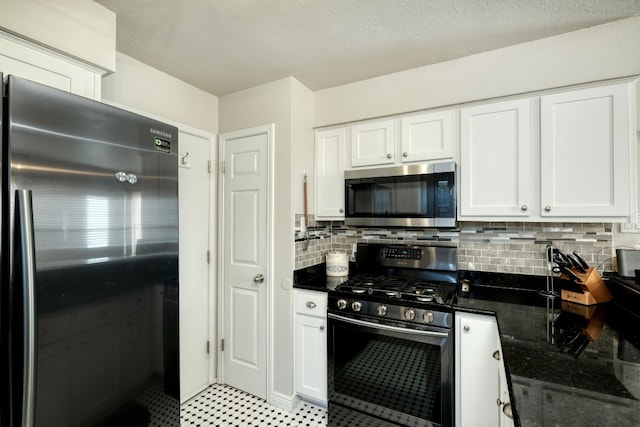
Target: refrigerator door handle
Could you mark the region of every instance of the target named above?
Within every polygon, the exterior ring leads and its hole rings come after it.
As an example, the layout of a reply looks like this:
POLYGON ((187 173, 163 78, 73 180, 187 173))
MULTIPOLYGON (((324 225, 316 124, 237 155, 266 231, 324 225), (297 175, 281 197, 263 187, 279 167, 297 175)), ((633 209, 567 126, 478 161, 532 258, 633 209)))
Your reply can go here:
POLYGON ((32 427, 35 423, 35 376, 36 364, 35 355, 36 337, 35 276, 36 272, 34 228, 33 222, 32 191, 23 189, 15 191, 15 201, 16 235, 20 249, 19 260, 22 277, 18 278, 21 285, 23 302, 24 306, 23 311, 24 338, 23 357, 24 364, 23 369, 22 412, 22 427, 32 427))

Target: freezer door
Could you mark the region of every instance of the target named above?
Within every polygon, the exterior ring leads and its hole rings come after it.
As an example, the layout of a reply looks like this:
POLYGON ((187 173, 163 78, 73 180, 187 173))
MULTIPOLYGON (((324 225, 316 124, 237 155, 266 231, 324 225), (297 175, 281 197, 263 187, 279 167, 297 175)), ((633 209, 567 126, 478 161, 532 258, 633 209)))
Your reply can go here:
MULTIPOLYGON (((3 203, 8 204, 10 224, 15 223, 15 191, 29 191, 32 206, 36 271, 35 275, 37 323, 36 384, 32 388, 35 401, 35 426, 56 425, 66 426, 119 425, 123 419, 149 416, 145 409, 130 401, 138 391, 156 383, 161 392, 164 374, 162 349, 167 347, 162 330, 162 294, 169 288, 177 290, 178 222, 177 165, 177 128, 87 99, 10 76, 7 91, 8 162, 10 168, 3 203)), ((178 407, 177 396, 166 395, 166 405, 178 407)), ((16 270, 12 268, 10 281, 15 288, 20 283, 16 270)), ((17 246, 10 225, 11 252, 17 246)), ((16 361, 20 350, 12 339, 16 361)))
POLYGON ((105 262, 137 256, 163 255, 177 252, 177 163, 176 158, 177 132, 175 128, 80 97, 74 96, 12 77, 9 83, 9 134, 11 169, 11 189, 29 189, 33 192, 37 266, 38 270, 105 262))

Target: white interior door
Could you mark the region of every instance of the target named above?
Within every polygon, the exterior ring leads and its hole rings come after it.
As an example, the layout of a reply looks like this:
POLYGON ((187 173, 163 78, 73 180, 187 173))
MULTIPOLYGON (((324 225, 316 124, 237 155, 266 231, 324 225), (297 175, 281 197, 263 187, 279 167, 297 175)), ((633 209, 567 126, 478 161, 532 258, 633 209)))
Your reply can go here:
POLYGON ((268 230, 268 198, 269 184, 268 156, 271 134, 270 125, 221 135, 221 156, 224 165, 221 177, 222 215, 221 221, 222 247, 221 255, 222 277, 222 337, 224 344, 222 355, 222 382, 265 399, 267 388, 267 298, 269 279, 267 248, 268 230))
POLYGON ((180 371, 181 401, 184 402, 206 388, 209 384, 211 364, 208 349, 208 343, 210 339, 210 312, 209 269, 210 201, 211 192, 209 168, 211 145, 211 138, 180 131, 179 138, 179 231, 180 329, 180 371))

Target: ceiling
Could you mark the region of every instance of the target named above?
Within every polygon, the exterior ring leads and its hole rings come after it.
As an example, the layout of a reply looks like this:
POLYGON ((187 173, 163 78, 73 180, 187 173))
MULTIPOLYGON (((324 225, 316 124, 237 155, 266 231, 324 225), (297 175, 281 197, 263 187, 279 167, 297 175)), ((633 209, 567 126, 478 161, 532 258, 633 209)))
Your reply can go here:
POLYGON ((220 96, 289 76, 293 76, 314 91, 555 35, 640 14, 640 0, 134 0, 95 0, 117 14, 117 50, 138 60, 212 94, 220 96))

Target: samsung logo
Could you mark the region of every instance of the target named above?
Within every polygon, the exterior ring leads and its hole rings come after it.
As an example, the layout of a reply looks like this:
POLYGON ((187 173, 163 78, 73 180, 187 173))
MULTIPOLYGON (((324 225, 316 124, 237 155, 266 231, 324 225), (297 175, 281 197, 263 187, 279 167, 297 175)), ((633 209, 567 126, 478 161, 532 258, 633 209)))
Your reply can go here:
POLYGON ((150 128, 150 133, 153 134, 166 138, 171 139, 173 134, 159 130, 152 128, 150 128))

